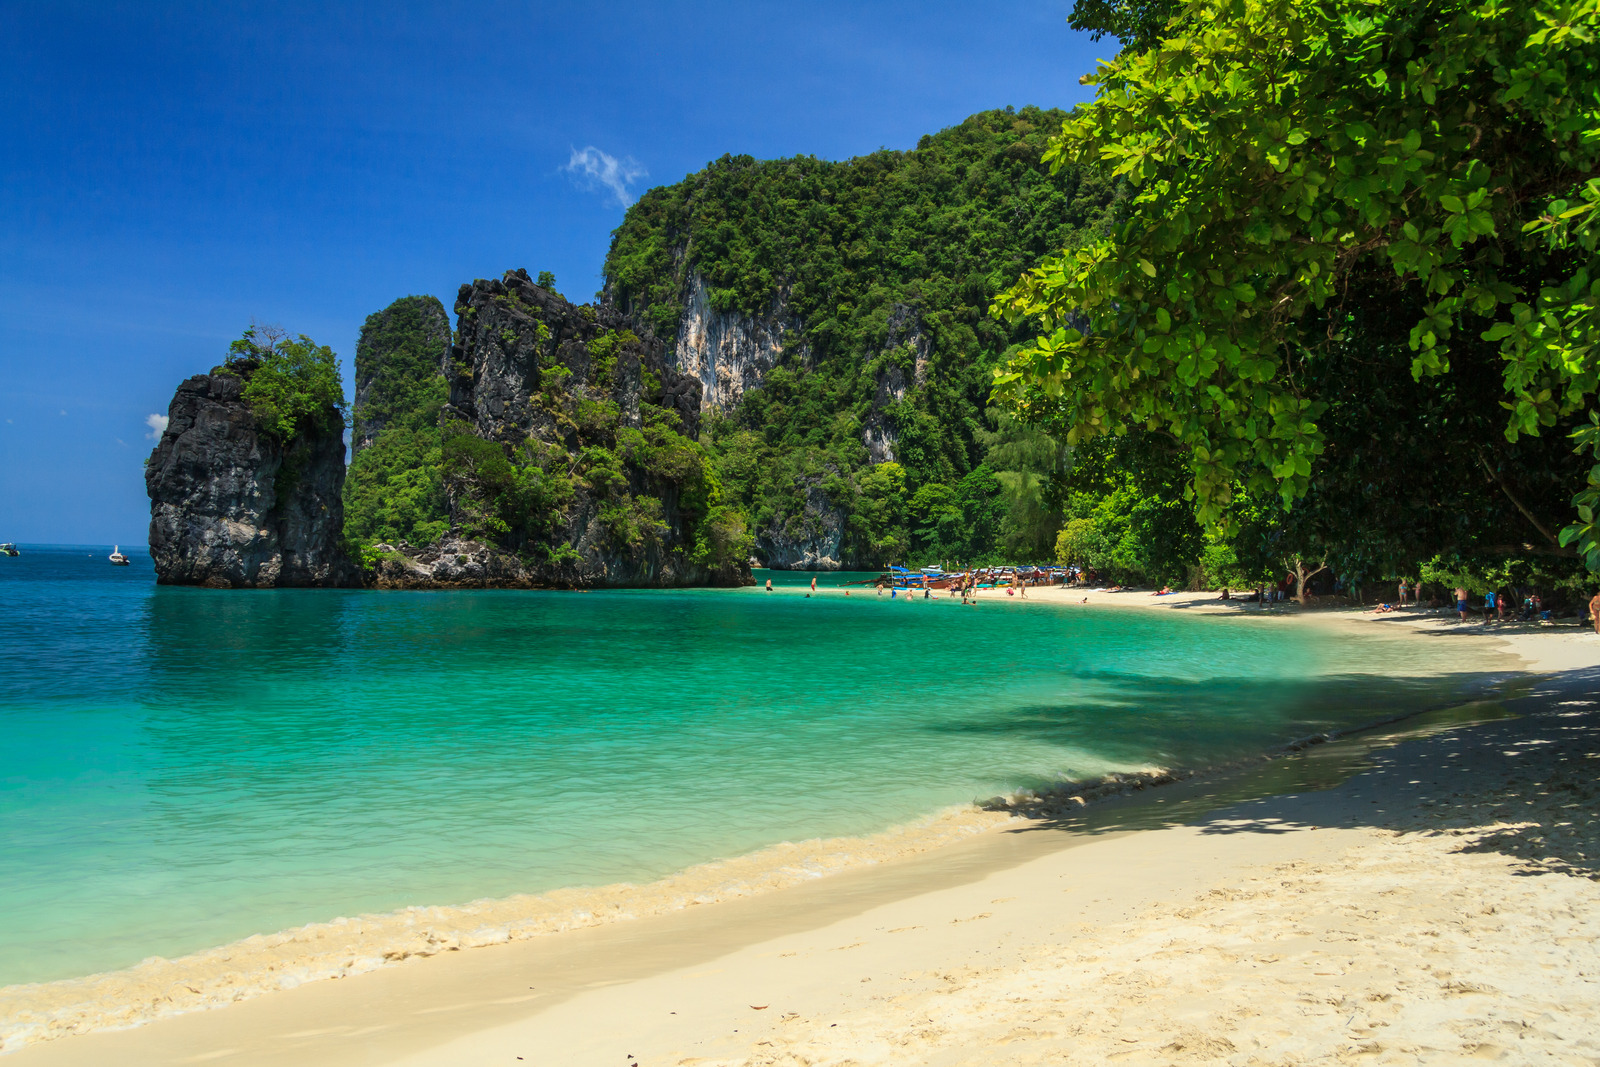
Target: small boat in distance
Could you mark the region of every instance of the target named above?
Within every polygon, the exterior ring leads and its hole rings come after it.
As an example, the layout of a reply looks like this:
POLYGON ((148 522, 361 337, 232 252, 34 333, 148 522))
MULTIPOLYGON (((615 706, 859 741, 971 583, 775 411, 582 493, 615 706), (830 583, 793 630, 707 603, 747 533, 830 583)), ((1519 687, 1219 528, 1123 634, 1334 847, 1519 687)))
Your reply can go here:
POLYGON ((108 558, 111 563, 116 566, 128 566, 131 562, 130 558, 120 552, 120 545, 114 545, 113 551, 108 558))
POLYGON ((5 543, 0 543, 0 555, 11 557, 15 557, 21 555, 14 543, 7 542, 5 543))

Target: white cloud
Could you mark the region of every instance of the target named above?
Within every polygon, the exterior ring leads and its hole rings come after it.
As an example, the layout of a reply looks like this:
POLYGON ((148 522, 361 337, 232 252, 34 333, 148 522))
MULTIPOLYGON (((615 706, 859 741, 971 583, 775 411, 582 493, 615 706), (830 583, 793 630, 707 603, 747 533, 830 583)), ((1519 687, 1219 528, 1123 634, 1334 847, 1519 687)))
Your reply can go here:
POLYGON ((620 205, 625 208, 631 204, 635 198, 628 187, 632 183, 648 175, 648 171, 629 156, 619 159, 593 146, 587 146, 581 150, 574 148, 568 164, 563 168, 577 180, 582 187, 593 190, 606 189, 613 193, 620 205))
POLYGON ((145 422, 152 431, 144 436, 149 439, 157 439, 166 431, 170 416, 152 413, 146 417, 145 422))

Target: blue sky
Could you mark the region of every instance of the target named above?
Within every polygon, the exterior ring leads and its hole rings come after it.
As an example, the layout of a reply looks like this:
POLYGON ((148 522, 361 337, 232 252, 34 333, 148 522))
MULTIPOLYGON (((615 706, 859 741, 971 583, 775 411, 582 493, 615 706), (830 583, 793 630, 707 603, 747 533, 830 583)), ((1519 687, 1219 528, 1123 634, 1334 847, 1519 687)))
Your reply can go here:
POLYGON ((143 544, 149 520, 141 467, 153 443, 146 417, 164 412, 180 379, 210 369, 252 319, 305 333, 339 352, 348 375, 363 318, 406 293, 434 293, 449 307, 459 284, 516 267, 553 271, 569 299, 590 299, 626 195, 677 180, 724 153, 845 158, 884 147, 901 148, 978 110, 1009 105, 1067 106, 1088 96, 1077 80, 1115 42, 1093 42, 1065 27, 1070 0, 1023 3, 679 3, 263 4, 59 3, 0 0, 0 506, 0 541, 143 544), (619 179, 610 186, 570 165, 589 147, 588 161, 619 179))

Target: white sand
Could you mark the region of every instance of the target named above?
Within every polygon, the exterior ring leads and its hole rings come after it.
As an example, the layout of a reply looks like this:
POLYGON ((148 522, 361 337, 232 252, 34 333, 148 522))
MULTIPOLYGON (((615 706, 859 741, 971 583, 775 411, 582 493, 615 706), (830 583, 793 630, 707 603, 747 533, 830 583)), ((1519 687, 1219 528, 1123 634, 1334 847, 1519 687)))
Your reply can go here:
MULTIPOLYGON (((517 1064, 666 1064, 1255 1063, 1600 1062, 1600 830, 1593 817, 1600 797, 1600 637, 1571 629, 1509 632, 1492 634, 1548 675, 1513 705, 1523 717, 1446 730, 1379 752, 1374 768, 1335 788, 1236 804, 1190 823, 1121 833, 1113 802, 1099 833, 994 832, 923 855, 754 897, 509 945, 451 953, 118 1032, 99 1032, 26 1047, 8 1062, 27 1064, 517 1064)), ((1390 616, 1309 613, 1289 624, 1419 626, 1390 616)), ((1297 756, 1308 773, 1340 745, 1297 756)), ((1101 594, 1139 607, 1173 600, 1101 594)), ((1186 610, 1241 610, 1190 603, 1186 610)))
POLYGON ((1119 836, 1040 858, 975 883, 886 904, 844 922, 751 946, 703 967, 591 992, 518 1023, 467 1036, 398 1061, 409 1066, 458 1063, 610 1064, 1322 1063, 1596 1062, 1600 1057, 1600 830, 1596 820, 1600 712, 1592 672, 1571 691, 1529 698, 1543 713, 1439 734, 1382 752, 1375 768, 1331 792, 1272 798, 1219 812, 1201 824, 1119 836))

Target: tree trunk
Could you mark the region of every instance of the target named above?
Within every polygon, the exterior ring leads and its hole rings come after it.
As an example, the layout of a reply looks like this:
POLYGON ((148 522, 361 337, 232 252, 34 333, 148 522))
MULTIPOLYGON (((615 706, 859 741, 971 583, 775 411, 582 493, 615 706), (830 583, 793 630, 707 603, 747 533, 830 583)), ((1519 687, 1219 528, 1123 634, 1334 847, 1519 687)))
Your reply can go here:
POLYGON ((1296 580, 1296 600, 1303 608, 1305 604, 1306 588, 1310 579, 1327 569, 1325 559, 1313 569, 1301 556, 1295 556, 1285 561, 1288 568, 1294 573, 1296 580))

